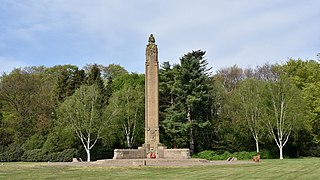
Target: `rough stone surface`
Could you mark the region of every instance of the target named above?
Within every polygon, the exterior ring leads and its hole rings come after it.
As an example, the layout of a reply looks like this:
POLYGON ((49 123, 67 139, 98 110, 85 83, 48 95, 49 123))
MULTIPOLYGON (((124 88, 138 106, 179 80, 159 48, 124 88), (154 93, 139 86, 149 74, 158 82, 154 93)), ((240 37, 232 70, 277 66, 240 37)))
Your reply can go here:
POLYGON ((159 139, 159 80, 158 75, 159 71, 158 58, 158 49, 156 43, 155 45, 155 40, 152 33, 149 38, 149 41, 146 48, 145 80, 145 142, 144 147, 147 148, 148 152, 157 153, 157 149, 160 144, 159 139))

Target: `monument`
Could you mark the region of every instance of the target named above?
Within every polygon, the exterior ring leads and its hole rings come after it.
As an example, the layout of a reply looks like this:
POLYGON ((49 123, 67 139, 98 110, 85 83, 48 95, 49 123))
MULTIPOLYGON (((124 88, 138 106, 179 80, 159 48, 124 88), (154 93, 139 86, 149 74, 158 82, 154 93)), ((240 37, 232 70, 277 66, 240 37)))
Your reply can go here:
POLYGON ((159 69, 158 60, 158 49, 155 43, 155 39, 151 33, 146 49, 145 75, 145 144, 142 146, 148 149, 150 153, 156 153, 158 147, 163 146, 159 142, 159 88, 158 86, 159 82, 158 73, 159 69))
POLYGON ((155 39, 152 33, 149 38, 148 43, 146 49, 145 77, 145 142, 142 146, 137 149, 115 149, 113 159, 134 159, 149 158, 186 159, 190 158, 189 149, 168 149, 159 142, 159 80, 158 73, 159 75, 158 52, 158 48, 155 43, 155 39))

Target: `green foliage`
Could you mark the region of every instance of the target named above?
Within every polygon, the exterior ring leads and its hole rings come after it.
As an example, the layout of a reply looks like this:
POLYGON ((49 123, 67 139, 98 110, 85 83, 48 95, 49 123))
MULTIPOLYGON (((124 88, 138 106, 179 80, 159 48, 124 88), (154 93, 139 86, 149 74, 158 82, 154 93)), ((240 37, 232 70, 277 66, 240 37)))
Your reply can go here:
POLYGON ((132 80, 133 81, 123 81, 122 77, 115 80, 115 84, 121 84, 120 89, 113 92, 113 93, 110 99, 108 108, 106 113, 112 125, 116 135, 123 147, 132 148, 133 146, 137 146, 143 142, 143 137, 141 136, 144 131, 143 125, 144 121, 144 86, 141 86, 140 83, 143 76, 135 74, 128 75, 123 75, 132 80))
POLYGON ((79 150, 73 149, 67 149, 61 152, 53 153, 47 155, 47 159, 45 160, 52 162, 70 162, 73 160, 71 159, 79 156, 78 151, 79 150))
POLYGON ((35 134, 32 136, 28 139, 27 139, 23 145, 24 150, 29 150, 38 149, 42 148, 42 147, 46 140, 46 137, 44 136, 42 136, 38 134, 35 134))
MULTIPOLYGON (((210 160, 226 160, 230 157, 235 157, 239 160, 248 160, 252 159, 252 157, 257 155, 257 152, 250 152, 244 151, 231 153, 227 151, 223 152, 214 151, 208 150, 206 150, 193 155, 192 157, 194 158, 198 158, 210 160)), ((268 159, 273 158, 270 154, 270 152, 265 150, 262 150, 260 154, 261 154, 261 159, 268 159)))
POLYGON ((104 107, 106 106, 108 102, 108 98, 110 97, 110 92, 107 92, 104 82, 101 75, 101 70, 97 64, 93 64, 95 65, 91 65, 88 72, 87 83, 89 85, 95 85, 97 86, 99 91, 102 98, 101 99, 101 106, 104 107))
POLYGON ((83 70, 79 70, 78 67, 70 65, 65 65, 63 66, 55 66, 47 70, 46 72, 49 76, 49 78, 53 83, 53 99, 54 99, 58 102, 63 102, 65 98, 72 95, 78 87, 79 88, 85 81, 85 73, 83 70))
POLYGON ((5 162, 15 162, 20 161, 20 159, 23 153, 24 153, 23 149, 20 144, 13 143, 6 147, 2 147, 2 152, 0 152, 0 161, 5 162))
POLYGON ((320 85, 320 63, 313 60, 304 61, 300 59, 297 60, 291 59, 283 67, 284 71, 285 71, 287 76, 302 90, 302 96, 307 104, 308 115, 307 117, 309 121, 310 125, 311 132, 313 136, 313 141, 316 145, 320 143, 320 85))
POLYGON ((90 161, 90 151, 96 143, 101 137, 101 133, 103 128, 105 128, 104 124, 103 113, 102 109, 103 97, 99 88, 96 84, 90 85, 92 86, 83 85, 75 91, 74 95, 67 98, 59 107, 57 111, 58 113, 58 119, 61 123, 66 125, 70 124, 73 130, 77 135, 87 153, 87 161, 90 161))
POLYGON ((39 162, 46 161, 46 154, 47 156, 46 152, 40 149, 35 149, 31 150, 25 151, 21 158, 21 161, 28 162, 39 162))
POLYGON ((42 148, 43 149, 46 151, 50 153, 63 151, 63 150, 71 148, 75 146, 77 141, 77 138, 73 129, 71 125, 66 125, 65 123, 57 122, 56 123, 55 127, 52 132, 48 134, 47 138, 42 148))
POLYGON ((48 153, 48 152, 42 149, 32 149, 34 150, 29 150, 24 153, 21 158, 21 161, 28 162, 48 162, 46 161, 53 162, 71 162, 73 157, 78 157, 78 150, 74 149, 67 149, 63 151, 59 152, 52 153, 48 153))
POLYGON ((186 134, 187 134, 187 130, 189 126, 182 121, 186 116, 184 112, 181 112, 176 103, 175 100, 177 96, 174 92, 175 77, 177 74, 177 68, 174 67, 172 68, 169 62, 164 62, 161 67, 159 75, 159 79, 160 83, 159 86, 160 100, 159 104, 160 112, 160 127, 164 130, 163 135, 167 138, 162 138, 163 142, 166 142, 166 145, 173 148, 182 147, 186 146, 187 139, 186 134))
POLYGON ((126 85, 130 85, 134 87, 138 85, 143 86, 144 88, 145 80, 145 75, 141 74, 133 73, 129 74, 125 74, 121 75, 114 79, 113 78, 112 88, 113 92, 121 89, 126 85))
POLYGON ((239 127, 244 127, 245 131, 250 132, 251 138, 252 136, 254 140, 256 145, 256 152, 259 152, 259 140, 262 133, 265 133, 264 128, 263 121, 265 116, 266 110, 266 106, 263 100, 263 94, 262 94, 264 86, 263 82, 252 78, 246 79, 240 82, 238 86, 234 90, 231 96, 231 101, 233 107, 233 111, 231 111, 231 118, 234 118, 239 127))
MULTIPOLYGON (((320 61, 312 60, 290 59, 287 63, 281 66, 268 64, 254 69, 241 69, 237 65, 219 70, 216 75, 212 78, 204 56, 205 52, 200 50, 188 53, 182 56, 179 64, 172 65, 168 62, 162 63, 159 75, 160 141, 170 148, 188 147, 196 152, 208 149, 233 152, 252 151, 256 148, 252 134, 254 130, 259 130, 259 143, 262 149, 267 149, 271 157, 275 157, 277 150, 273 139, 266 135, 267 130, 263 128, 259 129, 255 128, 257 124, 251 124, 253 117, 264 117, 263 121, 274 125, 270 126, 269 130, 278 130, 274 133, 277 139, 281 131, 272 120, 281 112, 281 96, 285 97, 284 109, 286 114, 282 127, 289 127, 284 132, 291 132, 288 137, 288 144, 284 149, 289 157, 304 156, 320 156, 319 144, 320 140, 320 61), (262 112, 256 112, 257 108, 266 108, 268 113, 262 112), (260 89, 261 80, 266 84, 265 89, 260 89)), ((87 87, 85 91, 89 89, 89 85, 94 85, 100 94, 94 106, 96 110, 91 111, 93 116, 97 123, 91 131, 92 135, 98 138, 96 146, 92 149, 93 159, 100 158, 105 158, 105 149, 121 148, 126 146, 133 147, 141 145, 144 139, 144 106, 143 97, 145 78, 144 74, 129 73, 119 65, 112 64, 105 66, 95 64, 86 66, 84 70, 72 65, 60 65, 47 68, 43 66, 16 69, 9 73, 0 75, 0 161, 19 161, 24 153, 23 158, 38 161, 36 155, 42 156, 42 152, 51 161, 64 159, 60 153, 67 149, 74 149, 81 150, 82 142, 77 140, 77 134, 74 124, 66 117, 62 117, 60 108, 65 107, 64 113, 70 117, 79 117, 77 128, 81 129, 81 133, 85 132, 88 127, 89 106, 85 106, 90 100, 90 95, 79 93, 82 85, 87 87), (126 130, 121 122, 134 122, 127 125, 132 129, 128 135, 124 135, 126 130), (132 145, 127 141, 127 137, 133 141, 132 145), (132 127, 136 129, 133 134, 132 127)), ((84 149, 80 154, 84 154, 84 149)))
POLYGON ((128 71, 126 70, 121 66, 116 64, 110 64, 106 67, 101 67, 102 71, 103 71, 103 75, 104 79, 115 79, 120 76, 123 75, 128 74, 128 71))
POLYGON ((13 138, 14 132, 14 130, 10 128, 0 127, 0 146, 6 146, 14 142, 14 136, 13 138))
POLYGON ((16 124, 20 139, 23 141, 30 137, 34 132, 34 118, 36 113, 37 106, 36 99, 39 92, 40 84, 39 78, 34 74, 30 73, 25 70, 20 69, 16 69, 8 75, 4 74, 1 79, 0 99, 2 100, 3 105, 3 109, 13 114, 17 117, 16 124))
MULTIPOLYGON (((175 139, 188 139, 186 138, 181 138, 181 133, 188 132, 182 135, 188 138, 189 142, 188 142, 191 152, 195 151, 195 143, 199 146, 206 146, 206 142, 197 140, 195 137, 201 137, 204 132, 204 128, 210 124, 209 121, 212 117, 211 111, 212 109, 212 100, 210 94, 212 88, 209 83, 209 73, 210 69, 207 68, 207 63, 204 58, 205 52, 200 50, 196 51, 193 51, 184 55, 180 60, 181 64, 174 66, 172 70, 169 63, 164 63, 163 70, 159 71, 164 75, 160 75, 161 79, 167 81, 162 83, 169 83, 167 85, 161 84, 160 88, 162 89, 159 91, 165 95, 167 100, 161 105, 165 113, 162 114, 162 126, 165 130, 172 137, 175 139)), ((176 140, 172 141, 175 147, 176 140)))

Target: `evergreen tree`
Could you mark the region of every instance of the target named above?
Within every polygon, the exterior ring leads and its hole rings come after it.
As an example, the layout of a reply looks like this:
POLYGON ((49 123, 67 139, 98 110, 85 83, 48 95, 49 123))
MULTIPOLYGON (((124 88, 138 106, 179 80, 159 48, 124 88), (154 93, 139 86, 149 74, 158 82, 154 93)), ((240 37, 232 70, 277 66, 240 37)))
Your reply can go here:
POLYGON ((174 79, 177 73, 177 68, 173 67, 172 69, 169 62, 164 62, 161 66, 159 77, 160 81, 159 85, 160 101, 159 103, 160 107, 160 126, 164 131, 164 136, 167 136, 163 140, 170 139, 171 144, 167 144, 175 148, 186 145, 184 143, 186 140, 185 136, 183 136, 187 131, 187 127, 185 123, 181 120, 184 119, 184 114, 180 112, 175 101, 176 97, 174 93, 174 79))
POLYGON ((102 102, 101 102, 104 107, 108 101, 108 99, 107 92, 105 87, 104 82, 101 76, 101 71, 97 64, 95 64, 91 66, 90 67, 87 78, 87 83, 88 85, 92 85, 96 84, 98 87, 101 94, 103 98, 102 97, 102 102))
POLYGON ((59 102, 63 102, 65 98, 71 96, 75 91, 77 89, 85 82, 85 73, 83 70, 79 70, 77 66, 65 65, 67 66, 62 66, 54 67, 53 70, 54 71, 58 72, 58 74, 56 82, 56 86, 54 89, 55 95, 55 99, 59 102))
POLYGON ((196 137, 201 137, 205 127, 210 124, 209 121, 212 117, 211 104, 211 93, 212 88, 209 83, 209 73, 210 69, 207 68, 207 62, 204 58, 205 52, 200 50, 194 51, 183 56, 180 60, 181 64, 177 66, 177 73, 175 79, 173 91, 175 95, 175 105, 179 111, 179 114, 182 114, 184 118, 180 120, 188 127, 188 131, 189 147, 192 154, 196 150, 195 147, 196 143, 200 143, 200 141, 196 141, 196 137))

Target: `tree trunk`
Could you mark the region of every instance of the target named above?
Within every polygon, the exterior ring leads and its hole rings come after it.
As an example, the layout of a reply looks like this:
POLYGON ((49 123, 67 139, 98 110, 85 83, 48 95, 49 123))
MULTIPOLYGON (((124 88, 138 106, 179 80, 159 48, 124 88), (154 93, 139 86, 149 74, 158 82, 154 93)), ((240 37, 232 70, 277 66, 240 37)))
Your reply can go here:
POLYGON ((88 149, 86 149, 87 157, 87 162, 90 162, 90 150, 88 149))
POLYGON ((280 159, 283 159, 283 146, 281 144, 279 147, 280 157, 280 159))
POLYGON ((131 149, 132 147, 132 145, 130 141, 130 137, 127 133, 126 137, 127 143, 128 148, 131 149))
POLYGON ((188 107, 187 118, 187 119, 190 124, 189 139, 190 153, 193 154, 194 150, 194 143, 193 130, 191 116, 191 112, 189 111, 191 111, 190 107, 188 107))
POLYGON ((256 141, 256 150, 258 154, 259 152, 259 143, 257 139, 256 141))
POLYGON ((190 138, 189 136, 190 149, 190 153, 193 154, 194 152, 194 142, 193 133, 193 129, 191 125, 189 134, 190 138))
POLYGON ((176 149, 177 147, 177 141, 176 143, 177 139, 176 141, 176 135, 174 135, 173 144, 173 149, 176 149))

